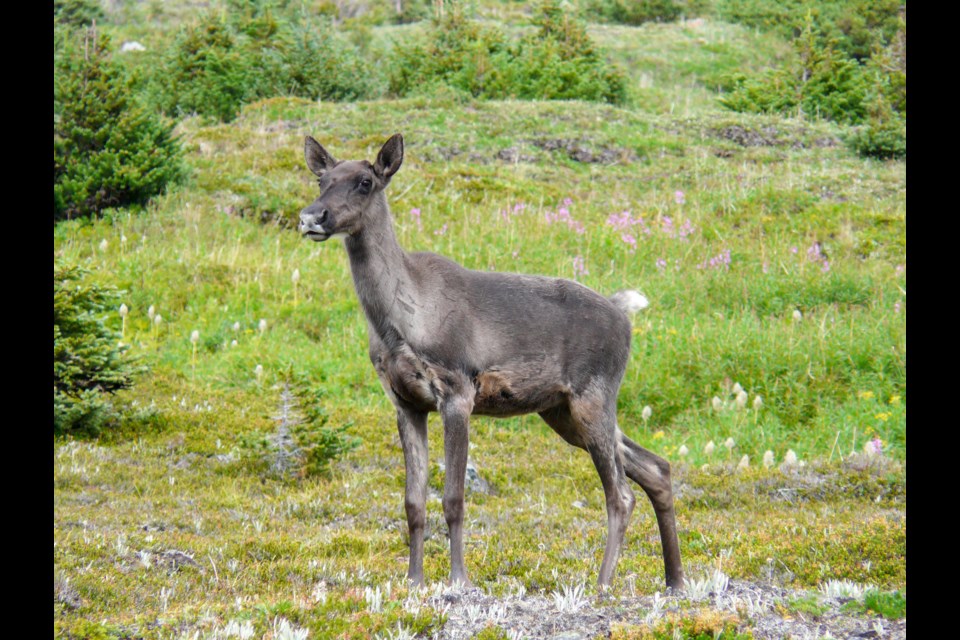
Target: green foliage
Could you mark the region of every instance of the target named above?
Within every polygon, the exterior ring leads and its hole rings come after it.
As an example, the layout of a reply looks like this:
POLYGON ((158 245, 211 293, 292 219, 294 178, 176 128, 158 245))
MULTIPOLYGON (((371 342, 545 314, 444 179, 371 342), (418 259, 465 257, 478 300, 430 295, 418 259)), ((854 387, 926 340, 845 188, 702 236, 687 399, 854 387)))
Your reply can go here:
POLYGON ((54 286, 54 434, 97 435, 103 428, 116 426, 118 417, 107 397, 111 393, 131 386, 135 375, 143 371, 139 365, 123 354, 128 348, 118 346, 119 333, 104 325, 102 314, 115 309, 120 294, 114 289, 81 280, 85 272, 80 267, 55 265, 54 286))
POLYGON ((60 30, 55 37, 54 114, 54 220, 98 215, 104 208, 144 204, 183 175, 182 152, 179 142, 172 134, 173 124, 167 124, 144 107, 132 96, 123 74, 109 56, 109 37, 91 30, 81 33, 60 30))
POLYGON ((167 114, 180 116, 193 113, 210 116, 226 121, 232 120, 237 114, 242 103, 257 95, 251 72, 254 67, 254 58, 237 44, 238 38, 229 25, 212 13, 207 13, 195 24, 183 28, 166 54, 159 72, 152 77, 152 92, 156 103, 167 114))
POLYGON ((736 616, 715 610, 705 609, 697 612, 686 612, 682 614, 670 613, 656 623, 633 626, 626 625, 614 626, 611 630, 610 640, 713 640, 717 638, 728 638, 732 640, 749 640, 754 637, 750 631, 738 631, 739 621, 736 616))
POLYGON ((156 103, 165 113, 180 116, 193 113, 225 121, 235 118, 243 104, 259 99, 280 95, 340 101, 370 98, 379 93, 379 76, 375 66, 364 64, 357 49, 327 19, 312 17, 304 10, 289 16, 275 14, 271 9, 247 9, 225 14, 207 13, 196 22, 183 28, 165 54, 160 70, 151 80, 151 92, 156 103))
POLYGON ((906 118, 893 114, 887 119, 873 120, 864 126, 857 129, 847 138, 847 145, 860 156, 881 159, 901 159, 906 158, 906 118))
POLYGON ((330 20, 312 17, 303 11, 284 24, 277 37, 278 46, 269 55, 273 70, 269 75, 270 82, 264 91, 264 96, 281 95, 292 95, 314 100, 350 101, 367 99, 381 94, 381 66, 367 63, 361 56, 359 50, 335 28, 330 20))
POLYGON ((795 55, 784 67, 770 70, 752 78, 740 73, 732 77, 732 91, 719 100, 722 105, 735 111, 759 113, 779 113, 788 114, 801 112, 811 117, 822 118, 836 122, 857 124, 863 121, 867 113, 866 104, 868 82, 861 67, 857 62, 846 57, 829 42, 824 43, 817 33, 812 20, 808 20, 806 27, 799 37, 794 40, 795 55))
POLYGON ((106 17, 97 0, 54 0, 53 7, 55 23, 78 27, 91 25, 94 21, 101 21, 106 17))
POLYGON ((817 618, 821 616, 829 610, 828 606, 822 603, 816 594, 808 594, 802 597, 788 599, 787 604, 787 608, 791 611, 817 618))
POLYGON ((674 0, 590 0, 584 8, 585 15, 589 18, 605 22, 632 25, 636 26, 648 22, 672 22, 683 14, 684 7, 674 0))
POLYGON ((322 393, 303 377, 294 373, 291 367, 282 374, 283 379, 278 410, 273 418, 277 423, 276 429, 268 435, 257 431, 242 435, 240 443, 256 464, 266 465, 273 476, 286 479, 328 475, 330 464, 358 446, 361 440, 349 434, 352 420, 336 426, 328 426, 329 417, 321 402, 322 393))
POLYGON ((783 0, 776 2, 765 0, 717 0, 714 6, 718 17, 724 20, 775 32, 788 39, 794 38, 804 31, 807 21, 813 21, 822 44, 833 42, 844 55, 859 61, 869 58, 877 45, 883 46, 893 41, 899 28, 898 19, 904 6, 900 0, 783 0))
POLYGON ((509 640, 509 635, 501 626, 490 623, 473 636, 471 640, 509 640))
POLYGON ((864 606, 867 610, 875 612, 888 619, 901 619, 906 617, 906 596, 898 590, 886 592, 874 589, 870 589, 864 595, 864 606))
POLYGON ((904 16, 900 22, 900 29, 894 42, 875 53, 866 66, 866 72, 872 81, 871 97, 867 104, 868 118, 865 126, 856 129, 846 140, 848 146, 861 156, 882 159, 901 159, 906 157, 906 25, 904 16))
POLYGON ((535 21, 537 31, 512 44, 499 29, 484 26, 455 12, 432 28, 424 40, 403 46, 395 51, 390 74, 390 91, 397 95, 413 95, 426 92, 435 92, 437 85, 445 85, 475 97, 488 99, 569 100, 577 99, 618 104, 626 102, 626 83, 622 72, 608 63, 589 37, 583 24, 551 0, 543 4, 535 21))

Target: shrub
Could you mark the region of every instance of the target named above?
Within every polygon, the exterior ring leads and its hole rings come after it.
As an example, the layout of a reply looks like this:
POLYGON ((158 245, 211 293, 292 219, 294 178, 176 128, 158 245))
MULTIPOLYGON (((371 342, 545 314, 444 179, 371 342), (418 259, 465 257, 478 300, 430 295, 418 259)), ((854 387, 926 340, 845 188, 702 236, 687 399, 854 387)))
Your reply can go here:
POLYGON ((59 30, 55 38, 54 111, 54 220, 98 215, 104 208, 144 204, 183 174, 182 151, 178 140, 172 136, 172 127, 150 112, 131 95, 129 85, 121 71, 110 59, 108 36, 84 30, 82 47, 77 43, 78 33, 59 30))
POLYGON ((445 85, 479 98, 494 99, 579 99, 620 104, 626 101, 626 83, 621 70, 608 64, 589 37, 583 24, 561 9, 557 3, 549 1, 542 6, 536 23, 538 30, 513 45, 499 30, 486 27, 455 13, 434 26, 424 40, 396 51, 390 73, 390 91, 399 96, 435 91, 438 85, 445 85))
POLYGON ((266 95, 291 95, 313 100, 356 101, 380 95, 381 66, 365 64, 356 47, 334 28, 330 20, 325 18, 313 18, 305 13, 301 13, 292 20, 284 24, 277 37, 278 48, 270 52, 275 60, 266 91, 266 95))
POLYGON ((588 19, 594 19, 599 21, 630 25, 638 25, 648 22, 672 22, 681 16, 683 12, 683 7, 673 0, 590 0, 585 7, 584 11, 588 19))
POLYGON ((781 0, 777 3, 766 0, 716 0, 715 11, 720 19, 774 32, 789 40, 803 33, 808 20, 816 25, 822 45, 831 41, 845 56, 862 62, 870 57, 876 46, 884 46, 893 41, 899 28, 898 18, 904 6, 901 0, 781 0))
POLYGON ((887 120, 876 120, 856 129, 846 141, 849 148, 861 156, 882 159, 901 159, 906 157, 906 119, 893 113, 887 120))
POLYGON ((310 99, 355 100, 373 97, 378 93, 379 72, 377 66, 364 64, 356 47, 337 31, 328 19, 309 17, 304 11, 292 17, 277 17, 269 11, 259 12, 240 11, 226 16, 206 14, 196 24, 185 27, 165 54, 161 71, 154 76, 150 90, 157 105, 167 114, 178 116, 194 113, 226 122, 236 118, 243 104, 259 99, 281 95, 291 95, 310 99))
POLYGON ((98 20, 102 21, 105 17, 103 10, 95 0, 54 0, 53 6, 55 22, 66 25, 75 26, 88 26, 98 20))
POLYGON ((623 73, 617 68, 607 63, 587 32, 584 24, 565 11, 553 0, 547 0, 541 7, 535 23, 539 28, 537 33, 523 38, 515 49, 511 86, 503 88, 504 97, 516 97, 528 99, 578 99, 619 104, 626 102, 626 83, 623 73))
POLYGON ((183 28, 178 34, 172 46, 166 53, 160 69, 152 78, 151 89, 155 101, 166 114, 176 116, 194 113, 228 121, 236 117, 242 104, 256 95, 253 57, 239 46, 237 35, 227 23, 212 14, 205 14, 198 23, 183 28))
POLYGON ((132 385, 134 376, 143 369, 136 362, 125 356, 126 347, 118 346, 119 334, 105 325, 101 316, 105 311, 114 309, 120 294, 115 289, 81 281, 84 271, 78 267, 55 266, 54 281, 54 434, 76 433, 96 436, 103 428, 115 425, 118 417, 107 396, 132 385))
POLYGON ((335 427, 328 426, 328 417, 320 402, 320 392, 301 377, 289 370, 283 373, 278 411, 274 418, 277 423, 276 429, 269 434, 254 432, 242 437, 241 444, 254 464, 266 466, 269 474, 280 479, 294 479, 306 476, 327 474, 331 463, 359 445, 359 439, 348 434, 352 421, 335 427))
POLYGON ((796 54, 783 68, 771 70, 754 77, 737 74, 732 80, 733 91, 720 99, 722 105, 735 111, 762 113, 788 113, 800 110, 807 115, 843 123, 858 124, 866 117, 866 101, 868 93, 868 83, 860 65, 842 54, 829 43, 823 44, 816 32, 812 21, 808 21, 806 29, 794 42, 796 54))

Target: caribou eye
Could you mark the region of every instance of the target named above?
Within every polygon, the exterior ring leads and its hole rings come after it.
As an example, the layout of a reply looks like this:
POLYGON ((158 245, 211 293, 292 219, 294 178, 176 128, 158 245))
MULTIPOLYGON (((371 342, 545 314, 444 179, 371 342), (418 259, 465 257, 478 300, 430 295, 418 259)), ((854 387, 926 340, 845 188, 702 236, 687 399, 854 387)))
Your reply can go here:
POLYGON ((360 180, 358 187, 361 192, 365 194, 369 192, 372 185, 372 181, 369 177, 365 177, 360 180))

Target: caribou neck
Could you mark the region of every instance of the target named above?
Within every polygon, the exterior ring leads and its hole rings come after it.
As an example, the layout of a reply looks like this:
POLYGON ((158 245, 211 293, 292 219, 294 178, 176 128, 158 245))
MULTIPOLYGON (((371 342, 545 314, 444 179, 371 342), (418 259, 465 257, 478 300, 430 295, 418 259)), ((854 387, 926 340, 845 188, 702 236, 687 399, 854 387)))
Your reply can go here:
POLYGON ((359 232, 344 238, 355 288, 362 307, 371 326, 383 340, 389 344, 404 333, 404 306, 409 310, 409 301, 417 298, 412 278, 410 274, 406 254, 398 242, 385 196, 381 193, 365 214, 364 228, 359 232))

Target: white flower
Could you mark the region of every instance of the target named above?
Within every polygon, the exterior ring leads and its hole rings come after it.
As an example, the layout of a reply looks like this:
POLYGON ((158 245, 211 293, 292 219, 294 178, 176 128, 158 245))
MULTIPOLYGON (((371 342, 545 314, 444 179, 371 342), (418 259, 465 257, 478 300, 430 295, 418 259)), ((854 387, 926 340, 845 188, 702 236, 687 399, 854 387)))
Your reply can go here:
POLYGON ((706 444, 704 448, 704 452, 707 456, 711 456, 715 449, 715 445, 713 441, 711 440, 706 444))
POLYGON ((737 445, 732 437, 729 437, 725 440, 724 445, 728 450, 728 452, 737 445))
POLYGON ((678 456, 683 457, 688 456, 689 450, 686 445, 681 445, 678 451, 678 456))
POLYGON ((125 318, 128 314, 128 308, 125 304, 121 304, 119 308, 119 313, 121 317, 125 318))
POLYGON ((797 457, 794 451, 792 449, 787 451, 784 462, 788 465, 797 465, 797 457))
POLYGON ((240 330, 240 324, 238 321, 234 323, 232 327, 233 331, 236 332, 240 330))
POLYGON ((300 274, 299 269, 294 269, 291 279, 294 284, 298 283, 300 279, 300 274))
POLYGON ((753 403, 753 408, 755 411, 759 411, 759 410, 763 405, 763 401, 761 396, 757 395, 754 400, 753 403))
POLYGON ((105 252, 108 248, 109 244, 107 240, 103 239, 99 246, 100 251, 101 251, 105 252))
POLYGON ((200 335, 198 330, 193 330, 191 334, 190 339, 193 344, 195 344, 198 342, 200 335))
POLYGON ((162 317, 160 314, 156 314, 153 319, 155 325, 159 326, 163 321, 162 317))
POLYGON ((652 411, 651 407, 647 404, 642 410, 641 416, 645 423, 648 421, 652 415, 652 411))
POLYGON ((774 463, 774 455, 771 450, 767 450, 763 456, 763 464, 765 468, 771 467, 774 463))
POLYGON ((742 391, 743 393, 743 387, 739 384, 741 383, 735 383, 733 386, 732 391, 733 395, 739 395, 742 391))
POLYGON ((150 306, 147 313, 150 320, 153 321, 156 314, 156 313, 154 305, 150 305, 150 306))
POLYGON ((743 455, 738 464, 738 469, 744 470, 749 467, 749 455, 743 455))
POLYGON ((261 319, 258 326, 260 332, 262 333, 266 331, 267 327, 267 322, 265 319, 261 319))
POLYGON ((738 410, 742 410, 745 409, 747 403, 748 397, 747 393, 742 390, 736 395, 736 405, 738 410))
POLYGON ((238 343, 236 339, 235 339, 231 341, 230 346, 233 347, 237 347, 238 345, 238 343))
POLYGON ((254 371, 256 376, 258 379, 262 377, 263 373, 263 368, 261 364, 256 365, 256 366, 254 371))
POLYGON ((723 403, 719 397, 714 396, 712 400, 712 407, 714 411, 719 412, 723 409, 723 403))
POLYGON ((125 235, 121 234, 121 236, 120 240, 122 244, 125 244, 127 242, 127 238, 125 235))
POLYGON ((800 310, 796 308, 793 312, 792 317, 795 322, 798 322, 802 320, 803 316, 800 310))

